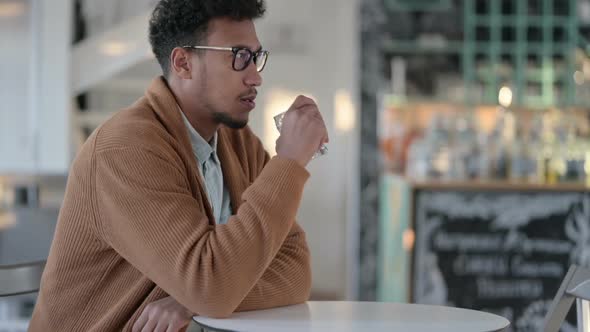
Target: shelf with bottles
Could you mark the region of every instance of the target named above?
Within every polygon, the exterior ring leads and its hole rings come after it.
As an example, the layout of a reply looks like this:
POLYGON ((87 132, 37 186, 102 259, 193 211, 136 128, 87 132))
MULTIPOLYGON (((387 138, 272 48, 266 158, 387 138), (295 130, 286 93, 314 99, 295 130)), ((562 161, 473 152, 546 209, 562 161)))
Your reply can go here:
POLYGON ((479 106, 471 108, 461 105, 429 102, 425 103, 385 103, 380 115, 378 139, 380 146, 382 167, 384 171, 402 175, 414 181, 474 181, 482 183, 498 181, 526 184, 560 184, 564 183, 590 185, 590 112, 580 109, 561 110, 554 108, 542 110, 518 109, 507 109, 497 106, 479 106))
MULTIPOLYGON (((526 70, 524 74, 524 77, 528 83, 542 82, 547 76, 549 70, 554 82, 564 82, 567 80, 574 80, 573 76, 574 72, 570 72, 563 61, 556 60, 556 61, 550 63, 550 69, 545 68, 535 60, 526 60, 526 70)), ((512 80, 516 75, 514 66, 507 61, 495 64, 488 62, 490 61, 479 60, 477 63, 476 74, 479 79, 487 79, 490 77, 494 76, 500 80, 512 80)))

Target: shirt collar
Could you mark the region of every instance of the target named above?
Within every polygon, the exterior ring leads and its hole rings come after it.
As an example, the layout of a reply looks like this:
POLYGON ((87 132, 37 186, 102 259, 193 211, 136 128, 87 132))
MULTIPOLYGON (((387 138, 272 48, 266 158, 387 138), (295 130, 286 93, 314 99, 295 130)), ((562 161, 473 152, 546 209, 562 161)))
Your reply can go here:
POLYGON ((197 158, 200 165, 204 164, 210 157, 213 152, 215 157, 217 153, 217 146, 218 136, 216 131, 214 135, 210 143, 209 143, 196 131, 180 108, 179 106, 178 109, 182 116, 184 123, 188 130, 189 136, 193 151, 197 158))

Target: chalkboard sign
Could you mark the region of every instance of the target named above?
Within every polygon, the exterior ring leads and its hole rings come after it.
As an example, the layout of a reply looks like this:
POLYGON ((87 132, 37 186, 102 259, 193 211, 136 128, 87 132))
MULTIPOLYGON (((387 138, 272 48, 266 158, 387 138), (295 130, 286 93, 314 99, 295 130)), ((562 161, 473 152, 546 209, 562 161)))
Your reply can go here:
MULTIPOLYGON (((485 311, 501 315, 511 321, 511 331, 541 331, 543 319, 571 263, 590 267, 590 195, 586 192, 537 192, 461 191, 416 189, 414 200, 414 223, 416 238, 413 260, 413 273, 412 300, 417 303, 455 306, 485 311)), ((560 331, 566 332, 576 332, 574 308, 560 331)))

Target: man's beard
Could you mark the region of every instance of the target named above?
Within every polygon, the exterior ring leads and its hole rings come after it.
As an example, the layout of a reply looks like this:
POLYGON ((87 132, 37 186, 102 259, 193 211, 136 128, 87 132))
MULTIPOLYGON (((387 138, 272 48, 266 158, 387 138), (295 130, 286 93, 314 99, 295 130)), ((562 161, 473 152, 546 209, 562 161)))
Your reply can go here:
POLYGON ((228 114, 223 112, 214 112, 213 115, 214 120, 218 123, 222 124, 230 128, 235 129, 240 129, 244 128, 247 124, 249 120, 237 120, 233 118, 228 114))

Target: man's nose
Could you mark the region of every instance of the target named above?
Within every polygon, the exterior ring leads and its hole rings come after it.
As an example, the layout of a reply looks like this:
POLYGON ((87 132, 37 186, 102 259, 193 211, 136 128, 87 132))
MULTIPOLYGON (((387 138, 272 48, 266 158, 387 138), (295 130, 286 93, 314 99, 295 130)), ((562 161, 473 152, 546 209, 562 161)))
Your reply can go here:
POLYGON ((251 62, 246 69, 246 75, 244 81, 244 83, 248 86, 254 87, 261 86, 262 82, 262 77, 258 71, 255 62, 251 62))

